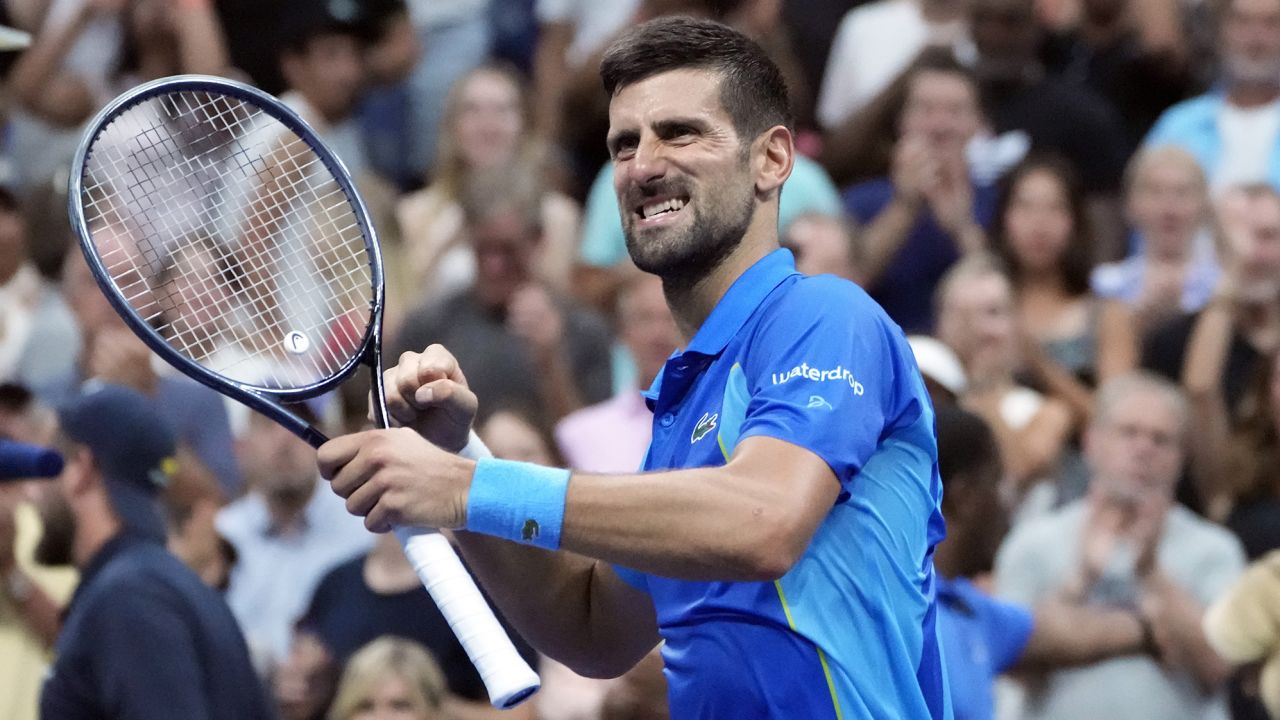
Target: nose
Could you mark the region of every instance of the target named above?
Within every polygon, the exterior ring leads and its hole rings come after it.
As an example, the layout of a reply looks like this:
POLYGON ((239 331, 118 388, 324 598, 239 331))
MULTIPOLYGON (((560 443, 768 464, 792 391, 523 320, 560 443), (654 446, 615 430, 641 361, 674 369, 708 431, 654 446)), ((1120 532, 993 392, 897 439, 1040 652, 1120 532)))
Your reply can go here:
POLYGON ((668 160, 661 144, 655 137, 642 137, 637 145, 634 154, 625 165, 627 178, 632 184, 643 185, 664 177, 668 169, 668 160))

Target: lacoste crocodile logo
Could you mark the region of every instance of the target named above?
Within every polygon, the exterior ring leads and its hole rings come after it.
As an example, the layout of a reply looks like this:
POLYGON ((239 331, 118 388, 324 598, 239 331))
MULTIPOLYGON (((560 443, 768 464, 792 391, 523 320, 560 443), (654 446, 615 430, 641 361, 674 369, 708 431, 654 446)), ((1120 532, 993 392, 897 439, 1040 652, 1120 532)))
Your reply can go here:
POLYGON ((693 430, 691 437, 691 444, 695 444, 717 427, 718 413, 704 413, 693 430))

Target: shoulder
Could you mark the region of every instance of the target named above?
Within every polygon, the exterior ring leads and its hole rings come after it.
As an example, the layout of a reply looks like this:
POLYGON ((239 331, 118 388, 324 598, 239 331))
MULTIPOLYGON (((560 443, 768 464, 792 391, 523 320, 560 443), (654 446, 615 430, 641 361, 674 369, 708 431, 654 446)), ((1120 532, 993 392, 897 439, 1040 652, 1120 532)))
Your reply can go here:
POLYGON ((1050 551, 1056 556, 1062 548, 1075 547, 1075 542, 1084 521, 1085 503, 1081 500, 1045 514, 1028 519, 1014 527, 1001 545, 999 555, 1003 556, 1013 554, 1038 554, 1050 551))
POLYGON ((193 572, 159 545, 139 544, 123 552, 108 563, 94 580, 85 602, 86 608, 100 618, 107 614, 124 612, 133 609, 145 611, 144 604, 148 607, 159 605, 179 606, 191 604, 191 588, 203 586, 193 572))
POLYGON ((798 276, 795 280, 780 287, 775 299, 763 308, 762 322, 780 320, 787 324, 805 325, 817 322, 824 324, 846 325, 850 327, 864 327, 868 325, 889 326, 891 322, 880 306, 858 285, 848 280, 831 275, 798 276))
POLYGON ((1222 97, 1215 93, 1207 93, 1174 104, 1161 114, 1152 130, 1152 135, 1148 138, 1148 142, 1160 140, 1163 133, 1176 133, 1202 123, 1216 116, 1222 106, 1222 97))
POLYGON ((1175 505, 1170 511, 1168 519, 1170 536, 1177 538, 1183 548, 1193 548, 1204 559, 1230 561, 1244 558, 1243 549, 1237 537, 1227 529, 1202 518, 1181 505, 1175 505))

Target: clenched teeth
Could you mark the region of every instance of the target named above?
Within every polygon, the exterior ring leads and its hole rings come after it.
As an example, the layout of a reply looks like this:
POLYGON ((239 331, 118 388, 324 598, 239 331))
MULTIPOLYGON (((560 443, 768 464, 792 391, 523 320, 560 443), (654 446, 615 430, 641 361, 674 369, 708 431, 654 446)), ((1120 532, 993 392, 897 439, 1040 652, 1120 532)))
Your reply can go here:
POLYGON ((647 219, 663 212, 679 210, 685 206, 686 200, 674 198, 642 206, 641 210, 641 214, 643 218, 647 219))

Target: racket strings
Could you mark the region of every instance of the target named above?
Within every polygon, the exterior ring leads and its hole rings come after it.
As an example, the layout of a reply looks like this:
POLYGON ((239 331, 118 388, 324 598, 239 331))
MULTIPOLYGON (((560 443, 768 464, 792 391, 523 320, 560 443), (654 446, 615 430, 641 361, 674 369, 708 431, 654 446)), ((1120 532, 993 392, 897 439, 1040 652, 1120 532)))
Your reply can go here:
POLYGON ((276 390, 321 382, 345 367, 361 346, 369 318, 373 286, 364 229, 346 192, 311 147, 274 117, 238 99, 213 93, 188 91, 149 99, 123 112, 99 132, 87 161, 81 200, 95 248, 119 294, 181 354, 230 379, 276 390))

